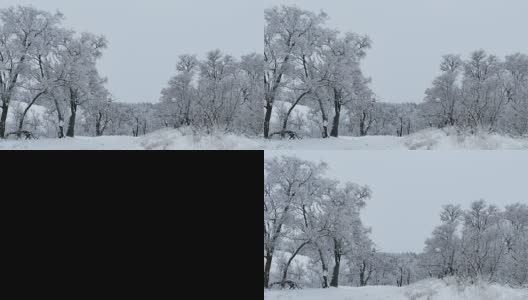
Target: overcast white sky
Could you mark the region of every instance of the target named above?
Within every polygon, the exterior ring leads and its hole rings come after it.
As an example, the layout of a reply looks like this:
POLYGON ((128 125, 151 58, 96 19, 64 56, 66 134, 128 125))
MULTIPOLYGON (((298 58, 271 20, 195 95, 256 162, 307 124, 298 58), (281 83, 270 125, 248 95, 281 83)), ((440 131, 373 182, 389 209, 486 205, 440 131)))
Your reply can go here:
POLYGON ((129 102, 158 101, 160 92, 174 73, 178 55, 186 53, 201 54, 217 48, 232 55, 239 56, 252 52, 263 53, 263 11, 266 4, 262 1, 232 0, 215 1, 211 0, 54 0, 0 0, 0 8, 16 5, 30 5, 49 11, 61 10, 66 16, 66 26, 82 31, 86 31, 105 35, 109 41, 109 45, 100 64, 101 73, 109 78, 109 89, 118 100, 129 102))
POLYGON ((441 56, 448 53, 466 54, 480 47, 501 56, 515 52, 528 52, 528 41, 526 37, 528 0, 398 0, 272 0, 258 1, 236 0, 61 0, 0 0, 0 7, 21 4, 29 4, 47 10, 60 10, 67 16, 66 25, 78 30, 104 34, 110 43, 101 63, 101 72, 109 78, 109 88, 120 101, 157 101, 161 90, 174 72, 177 55, 185 53, 202 54, 216 47, 237 56, 252 52, 263 52, 263 9, 280 4, 295 4, 300 7, 315 11, 323 9, 332 17, 328 25, 346 31, 352 31, 371 36, 375 44, 365 63, 365 72, 373 78, 374 91, 386 102, 422 101, 424 92, 437 72, 441 56))
POLYGON ((307 160, 328 162, 330 167, 328 175, 333 178, 370 186, 373 191, 373 197, 368 203, 363 215, 364 223, 373 228, 372 238, 383 251, 396 252, 422 252, 425 239, 429 237, 434 227, 440 223, 439 214, 443 205, 453 203, 467 208, 471 202, 482 199, 502 207, 517 202, 528 203, 528 186, 526 180, 526 170, 528 170, 528 156, 522 151, 450 151, 446 152, 438 151, 312 151, 266 151, 266 158, 282 155, 293 155, 307 160))
POLYGON ((472 51, 481 48, 491 53, 502 56, 518 52, 528 53, 528 40, 527 36, 528 20, 528 1, 523 0, 355 0, 267 0, 273 4, 295 4, 302 8, 315 11, 322 9, 328 13, 331 19, 329 25, 344 31, 351 31, 368 35, 374 40, 373 48, 369 53, 365 65, 365 72, 373 78, 373 89, 383 101, 398 102, 414 101, 419 103, 423 98, 424 92, 438 71, 441 58, 444 54, 453 53, 467 55, 472 51))

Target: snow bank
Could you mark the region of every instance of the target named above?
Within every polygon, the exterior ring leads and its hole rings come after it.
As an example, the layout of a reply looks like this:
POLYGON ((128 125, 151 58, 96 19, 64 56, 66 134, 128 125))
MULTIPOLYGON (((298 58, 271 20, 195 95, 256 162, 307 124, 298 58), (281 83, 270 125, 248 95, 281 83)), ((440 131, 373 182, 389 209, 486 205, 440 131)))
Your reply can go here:
POLYGON ((405 147, 411 150, 515 150, 528 149, 528 139, 524 138, 514 138, 497 134, 480 133, 475 135, 466 134, 457 132, 453 129, 447 129, 443 130, 437 129, 427 129, 403 138, 403 143, 405 147))
POLYGON ((350 300, 354 299, 369 300, 459 300, 524 300, 528 299, 528 290, 524 289, 515 289, 503 286, 497 285, 480 284, 472 286, 460 286, 454 283, 449 284, 443 281, 435 279, 422 281, 406 287, 400 288, 393 286, 373 286, 357 288, 345 287, 326 289, 284 290, 283 291, 277 290, 264 291, 264 296, 265 300, 276 300, 280 299, 299 300, 350 300))
POLYGON ((232 134, 213 134, 209 135, 193 134, 185 130, 164 129, 153 133, 140 138, 140 145, 147 150, 230 150, 261 149, 260 141, 257 139, 252 139, 245 137, 232 134))
POLYGON ((0 140, 0 150, 227 150, 262 149, 263 140, 256 138, 252 139, 245 137, 231 134, 223 135, 219 134, 205 135, 193 134, 185 131, 188 130, 171 130, 167 129, 158 131, 141 137, 121 136, 85 137, 80 137, 61 139, 49 139, 45 138, 37 140, 0 140))
POLYGON ((403 294, 409 299, 414 300, 445 300, 449 299, 458 300, 523 300, 528 299, 528 290, 524 289, 515 289, 495 284, 480 283, 475 285, 465 286, 457 284, 452 280, 448 279, 445 281, 434 279, 419 282, 404 288, 403 294))

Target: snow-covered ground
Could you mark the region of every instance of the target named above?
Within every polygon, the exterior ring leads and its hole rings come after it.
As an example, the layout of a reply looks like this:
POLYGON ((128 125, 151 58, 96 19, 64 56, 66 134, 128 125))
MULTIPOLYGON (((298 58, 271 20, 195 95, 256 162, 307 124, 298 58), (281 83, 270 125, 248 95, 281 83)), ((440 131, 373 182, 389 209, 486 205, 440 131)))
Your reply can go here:
POLYGON ((139 144, 137 138, 122 136, 106 136, 104 137, 82 137, 58 139, 21 140, 8 140, 4 141, 0 140, 0 150, 144 150, 139 144))
POLYGON ((472 286, 460 286, 454 283, 448 284, 440 280, 426 280, 401 288, 393 286, 373 286, 357 288, 355 287, 345 287, 326 289, 280 290, 264 291, 264 300, 356 300, 354 299, 363 300, 524 300, 528 299, 528 290, 524 289, 515 289, 498 285, 489 285, 483 284, 472 286))
POLYGON ((459 135, 436 129, 427 130, 406 137, 384 136, 350 137, 344 137, 325 139, 280 140, 265 140, 261 138, 240 136, 232 134, 195 135, 183 131, 165 129, 138 138, 122 136, 88 137, 61 140, 55 139, 44 139, 28 141, 22 140, 18 141, 12 140, 0 141, 0 150, 20 149, 73 150, 178 150, 313 150, 528 150, 528 139, 507 137, 495 134, 466 135, 459 135))
MULTIPOLYGON (((318 138, 307 138, 299 140, 267 140, 257 137, 247 137, 231 134, 196 135, 190 128, 184 128, 180 130, 164 129, 139 138, 128 136, 83 137, 62 140, 45 138, 30 141, 0 140, 0 150, 30 149, 41 150, 528 150, 528 138, 515 138, 493 134, 465 135, 459 134, 453 129, 442 130, 438 129, 425 130, 406 137, 384 136, 350 137, 344 136, 337 138, 322 139, 318 138)), ((41 136, 48 134, 53 131, 53 125, 46 118, 46 108, 35 104, 28 113, 25 124, 33 132, 41 136)), ((310 119, 310 108, 299 104, 293 112, 289 124, 296 130, 300 132, 309 132, 314 129, 308 126, 310 119), (295 125, 300 120, 299 126, 295 125)), ((272 116, 272 130, 280 130, 281 126, 280 116, 290 107, 289 103, 278 101, 272 116)), ((25 103, 13 102, 8 115, 8 125, 9 131, 14 131, 17 125, 15 114, 26 107, 25 103)))
POLYGON ((263 149, 261 143, 258 139, 251 139, 233 135, 186 135, 177 130, 162 130, 142 137, 122 136, 82 137, 59 139, 42 138, 37 140, 0 140, 0 150, 244 150, 263 149))
POLYGON ((263 147, 267 149, 302 150, 528 150, 528 138, 515 138, 493 134, 467 135, 460 135, 437 129, 429 129, 405 137, 387 136, 344 137, 325 139, 310 139, 296 140, 274 141, 262 142, 263 147))

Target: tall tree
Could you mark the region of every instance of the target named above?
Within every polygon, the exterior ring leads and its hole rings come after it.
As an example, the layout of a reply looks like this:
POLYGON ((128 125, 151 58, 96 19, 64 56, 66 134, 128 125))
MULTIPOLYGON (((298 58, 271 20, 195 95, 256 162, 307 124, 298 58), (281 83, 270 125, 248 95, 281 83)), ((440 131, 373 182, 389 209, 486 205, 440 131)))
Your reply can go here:
POLYGON ((287 73, 291 71, 293 54, 299 46, 303 44, 305 38, 310 34, 311 30, 326 22, 327 17, 325 13, 316 14, 295 7, 281 6, 265 10, 265 19, 266 23, 264 37, 265 46, 264 55, 265 68, 264 85, 265 112, 264 123, 264 137, 268 139, 270 132, 270 123, 274 104, 280 91, 284 84, 284 78, 287 73))
POLYGON ((75 137, 75 127, 78 108, 85 103, 95 99, 105 93, 104 85, 106 79, 101 78, 97 70, 96 64, 98 59, 102 56, 102 50, 106 47, 107 43, 104 37, 87 33, 83 33, 78 37, 72 34, 64 38, 62 46, 64 47, 60 53, 60 57, 62 64, 61 68, 65 74, 63 89, 64 100, 68 103, 69 109, 69 118, 66 136, 70 137, 75 137))
POLYGON ((177 67, 178 74, 170 79, 168 87, 162 90, 161 102, 167 105, 171 122, 175 128, 183 125, 190 126, 193 120, 194 112, 196 109, 196 91, 193 82, 199 63, 195 55, 180 55, 177 67))
POLYGON ((459 80, 460 72, 463 66, 463 62, 459 55, 444 55, 440 68, 443 73, 433 81, 433 87, 426 91, 426 104, 431 106, 431 113, 429 117, 434 120, 438 127, 449 126, 453 126, 457 123, 460 113, 460 109, 461 93, 458 80, 459 80))
POLYGON ((424 253, 426 256, 427 262, 424 263, 431 275, 441 278, 448 276, 453 276, 457 274, 460 256, 460 238, 457 231, 463 213, 460 206, 452 205, 445 205, 441 214, 442 225, 435 228, 431 237, 426 242, 426 246, 424 253))
POLYGON ((0 97, 2 112, 0 116, 0 138, 4 138, 6 131, 6 123, 9 107, 12 99, 15 93, 20 86, 20 79, 30 71, 30 56, 38 52, 43 47, 47 47, 46 42, 42 40, 49 36, 49 33, 62 21, 62 14, 53 14, 30 7, 18 6, 0 10, 0 97))
POLYGON ((269 287, 271 265, 275 251, 283 238, 285 233, 284 229, 293 222, 293 214, 295 205, 299 201, 303 193, 303 189, 312 181, 317 179, 326 168, 325 164, 318 165, 292 157, 284 157, 266 161, 265 169, 264 210, 264 256, 265 260, 264 273, 264 288, 269 287))
POLYGON ((342 257, 354 249, 356 245, 355 243, 360 237, 364 235, 366 230, 362 224, 360 217, 360 210, 365 207, 365 201, 371 197, 371 192, 368 187, 364 187, 351 183, 347 183, 344 188, 339 188, 329 194, 329 200, 325 204, 326 217, 329 221, 330 226, 329 230, 329 239, 333 248, 334 266, 330 286, 338 288, 341 263, 342 257))

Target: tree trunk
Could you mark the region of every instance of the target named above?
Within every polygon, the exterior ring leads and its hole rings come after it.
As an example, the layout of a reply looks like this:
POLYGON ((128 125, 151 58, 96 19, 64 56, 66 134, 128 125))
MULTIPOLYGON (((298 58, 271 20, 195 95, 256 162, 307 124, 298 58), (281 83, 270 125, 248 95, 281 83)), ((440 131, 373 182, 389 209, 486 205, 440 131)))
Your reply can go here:
POLYGON ((448 273, 450 276, 454 276, 455 274, 456 273, 454 264, 455 250, 453 249, 451 253, 450 259, 448 265, 448 273))
POLYGON ((364 124, 364 120, 363 117, 360 121, 359 128, 360 132, 359 132, 361 137, 365 136, 364 132, 365 122, 364 124))
POLYGON ((363 286, 367 286, 372 274, 372 267, 370 267, 368 271, 368 272, 364 278, 363 282, 363 286))
POLYGON ((289 267, 291 264, 294 258, 297 256, 301 249, 309 243, 309 241, 307 241, 300 245, 292 255, 288 261, 283 272, 283 274, 281 282, 281 287, 284 288, 286 283, 287 278, 287 274, 289 267))
POLYGON ((331 133, 332 138, 333 137, 338 137, 339 135, 339 125, 341 109, 342 104, 338 101, 335 101, 334 104, 335 111, 335 115, 333 121, 333 125, 331 133))
POLYGON ((101 129, 102 114, 99 112, 97 117, 96 118, 96 135, 97 137, 102 136, 101 129))
POLYGON ((269 138, 270 124, 271 117, 272 115, 273 105, 272 103, 268 101, 266 105, 266 110, 264 122, 264 138, 268 139, 269 138))
POLYGON ((21 119, 19 123, 19 127, 17 133, 17 137, 20 138, 22 133, 21 132, 23 129, 23 124, 26 116, 28 112, 35 102, 43 95, 48 91, 42 91, 34 97, 30 103, 29 102, 23 113, 21 117, 21 119))
POLYGON ((323 273, 323 277, 322 288, 327 288, 329 287, 328 282, 328 267, 326 264, 323 254, 322 250, 318 246, 318 250, 320 257, 322 268, 323 273))
POLYGON ((323 126, 322 135, 323 139, 327 138, 329 137, 328 132, 328 117, 325 111, 324 106, 324 105, 321 99, 319 98, 318 100, 321 112, 323 122, 323 126))
POLYGON ((23 127, 25 116, 25 111, 21 117, 21 121, 20 119, 19 124, 17 132, 17 138, 21 138, 22 134, 23 127))
POLYGON ((268 251, 266 255, 266 262, 264 270, 264 288, 268 288, 269 286, 269 278, 271 266, 272 265, 273 253, 272 251, 268 251))
POLYGON ((398 287, 402 287, 403 285, 403 270, 401 267, 399 268, 400 274, 399 278, 397 278, 397 285, 398 287))
POLYGON ((139 135, 139 128, 140 130, 139 126, 140 126, 139 122, 139 118, 137 117, 135 118, 136 122, 136 127, 137 128, 133 129, 133 135, 134 137, 138 137, 139 135))
POLYGON ((3 101, 2 104, 2 113, 0 119, 0 138, 4 139, 5 138, 6 122, 8 113, 8 109, 9 107, 5 101, 3 101))
POLYGON ((330 285, 330 286, 334 287, 338 287, 339 280, 340 262, 341 258, 341 254, 339 250, 338 246, 336 242, 334 242, 334 257, 335 263, 333 271, 332 278, 330 285))
POLYGON ((328 121, 326 120, 324 120, 323 123, 322 133, 322 137, 323 139, 327 139, 329 137, 328 130, 328 121))
POLYGON ((59 117, 59 125, 58 134, 58 138, 61 139, 65 137, 64 132, 64 119, 61 117, 59 117))
POLYGON ((299 96, 292 104, 290 108, 287 113, 283 122, 283 127, 281 133, 281 137, 284 138, 285 136, 285 132, 287 129, 287 125, 289 118, 291 114, 294 109, 303 98, 310 93, 311 93, 311 90, 307 91, 306 91, 299 96))
POLYGON ((61 112, 59 103, 57 99, 54 99, 54 102, 56 107, 58 119, 58 138, 60 139, 64 138, 64 118, 61 112))
POLYGON ((448 115, 448 125, 453 126, 455 125, 454 110, 452 107, 451 110, 448 115))
POLYGON ((108 116, 107 116, 100 130, 100 136, 103 136, 106 129, 107 129, 108 125, 111 122, 108 120, 108 116))
POLYGON ((364 286, 366 285, 365 282, 365 276, 366 266, 365 262, 363 262, 360 268, 359 278, 360 280, 360 286, 364 286))
POLYGON ((70 115, 67 133, 68 138, 69 137, 74 137, 75 135, 75 125, 76 119, 77 105, 75 101, 71 101, 70 104, 71 115, 70 115))
POLYGON ((399 129, 397 129, 397 133, 398 137, 402 137, 403 135, 403 118, 400 117, 399 119, 400 123, 399 129))
POLYGON ((290 113, 291 112, 288 112, 284 119, 281 133, 281 138, 285 138, 285 133, 287 129, 287 125, 290 113))
POLYGON ((367 128, 366 123, 366 121, 368 116, 366 112, 364 112, 363 111, 362 116, 360 119, 359 130, 360 128, 360 136, 365 136, 369 133, 368 132, 370 125, 367 128))

